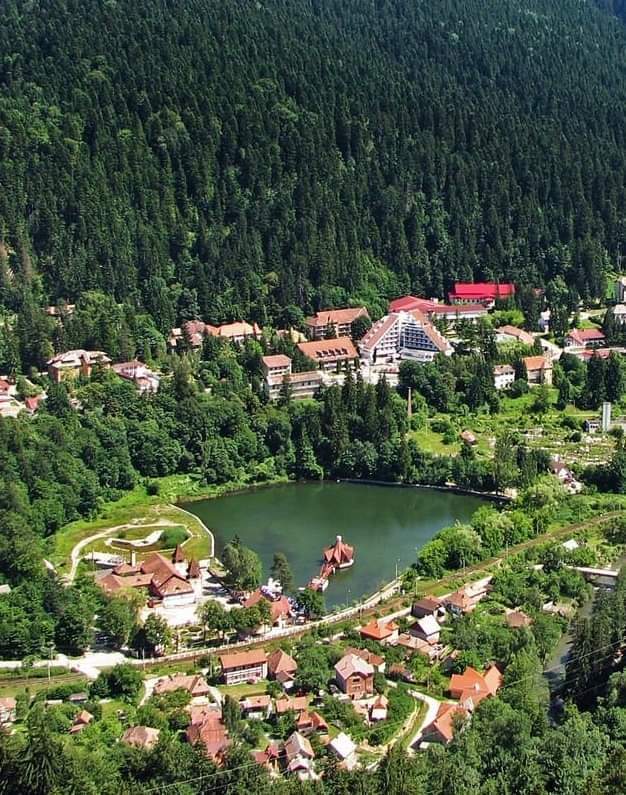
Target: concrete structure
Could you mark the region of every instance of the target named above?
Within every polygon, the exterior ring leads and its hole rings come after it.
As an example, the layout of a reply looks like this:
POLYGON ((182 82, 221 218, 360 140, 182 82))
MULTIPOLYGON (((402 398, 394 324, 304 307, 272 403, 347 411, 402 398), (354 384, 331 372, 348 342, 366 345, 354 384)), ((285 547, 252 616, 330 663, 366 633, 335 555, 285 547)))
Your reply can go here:
POLYGON ((529 385, 537 385, 542 384, 551 385, 553 371, 552 362, 546 357, 542 355, 527 356, 522 359, 527 371, 527 380, 529 385))
POLYGON ((501 390, 509 388, 515 382, 515 371, 511 364, 495 365, 493 369, 494 383, 495 390, 501 390))
POLYGON ((365 307, 357 307, 355 308, 331 309, 321 310, 311 317, 308 317, 305 321, 308 337, 313 340, 325 339, 330 332, 335 337, 352 337, 352 323, 358 318, 365 318, 369 319, 369 315, 365 307))
POLYGON ((364 698, 373 694, 373 686, 374 668, 360 657, 354 654, 350 653, 341 658, 335 666, 335 680, 340 690, 352 699, 364 698))
POLYGON ((263 648, 258 648, 243 652, 222 654, 219 658, 222 670, 222 676, 224 683, 228 685, 237 684, 244 682, 255 682, 261 679, 267 678, 268 671, 267 656, 263 648))
POLYGON ((424 362, 431 362, 438 354, 451 355, 453 351, 451 344, 426 318, 422 312, 416 309, 410 312, 400 312, 387 315, 375 323, 359 343, 360 356, 369 363, 387 362, 399 359, 414 359, 424 362))
POLYGON ((47 371, 50 378, 54 383, 58 383, 67 378, 75 378, 81 375, 85 377, 90 377, 95 363, 104 368, 110 367, 111 360, 106 353, 99 351, 92 351, 77 349, 58 354, 47 361, 47 371))
POLYGON ((340 338, 319 340, 303 343, 299 343, 297 347, 303 354, 321 368, 327 370, 331 370, 335 369, 339 366, 350 366, 356 364, 358 360, 358 354, 350 337, 338 337, 340 338))
POLYGON ((612 311, 615 321, 616 325, 623 326, 626 322, 626 304, 619 303, 610 310, 607 311, 612 311))

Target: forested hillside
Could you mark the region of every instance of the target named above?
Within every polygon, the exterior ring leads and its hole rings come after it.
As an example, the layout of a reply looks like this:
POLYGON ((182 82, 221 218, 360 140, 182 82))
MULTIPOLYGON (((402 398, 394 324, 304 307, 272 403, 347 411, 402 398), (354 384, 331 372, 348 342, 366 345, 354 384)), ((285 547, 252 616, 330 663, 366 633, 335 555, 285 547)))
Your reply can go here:
POLYGON ((237 317, 280 321, 294 305, 306 310, 355 298, 376 308, 385 296, 408 290, 440 295, 455 277, 503 277, 540 285, 559 273, 585 297, 602 292, 602 271, 619 259, 626 231, 626 32, 620 22, 590 2, 528 0, 415 2, 411 0, 190 0, 186 2, 143 0, 5 0, 0 11, 0 295, 11 312, 30 300, 75 299, 83 290, 98 289, 151 314, 162 332, 181 319, 199 314, 214 322, 237 317))

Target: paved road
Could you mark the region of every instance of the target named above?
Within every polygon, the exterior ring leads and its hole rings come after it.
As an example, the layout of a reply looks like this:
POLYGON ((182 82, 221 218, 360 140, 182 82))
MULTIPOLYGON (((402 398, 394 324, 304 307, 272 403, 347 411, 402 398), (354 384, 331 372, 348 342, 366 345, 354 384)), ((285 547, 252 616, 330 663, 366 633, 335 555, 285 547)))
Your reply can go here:
POLYGON ((407 750, 409 754, 415 753, 415 747, 420 742, 424 729, 433 722, 438 712, 441 702, 432 697, 414 690, 409 691, 413 697, 423 702, 428 706, 424 717, 413 736, 408 743, 407 750))

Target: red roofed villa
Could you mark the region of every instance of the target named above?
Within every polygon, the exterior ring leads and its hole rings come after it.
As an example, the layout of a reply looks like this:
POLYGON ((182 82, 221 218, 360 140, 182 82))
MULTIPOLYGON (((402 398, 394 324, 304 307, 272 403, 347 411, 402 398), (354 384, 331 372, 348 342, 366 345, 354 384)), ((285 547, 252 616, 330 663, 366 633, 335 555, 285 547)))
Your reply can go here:
POLYGON ((228 685, 246 682, 253 683, 261 679, 267 678, 268 669, 267 660, 267 656, 263 648, 258 648, 243 652, 222 654, 219 658, 222 669, 222 674, 224 682, 228 685))
POLYGON ((573 329, 564 337, 564 346, 567 348, 572 347, 585 348, 583 349, 599 347, 604 344, 606 339, 604 333, 598 329, 573 329))
POLYGON ((373 619, 368 623, 360 628, 360 638, 374 640, 383 644, 392 644, 398 641, 399 627, 395 622, 391 621, 386 622, 382 620, 373 619))
POLYGON ((495 695, 502 685, 503 679, 501 672, 495 665, 490 665, 483 675, 470 666, 466 668, 463 674, 455 674, 451 676, 449 689, 451 697, 459 699, 460 703, 470 709, 474 708, 485 698, 495 695))

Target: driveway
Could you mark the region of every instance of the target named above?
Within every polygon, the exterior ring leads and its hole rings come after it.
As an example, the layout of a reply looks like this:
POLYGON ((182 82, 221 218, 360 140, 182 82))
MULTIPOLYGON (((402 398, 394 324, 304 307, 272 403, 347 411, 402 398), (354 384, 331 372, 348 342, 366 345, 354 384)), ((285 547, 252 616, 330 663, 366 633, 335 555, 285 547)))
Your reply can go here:
POLYGON ((410 694, 417 699, 423 702, 427 705, 426 713, 423 719, 412 738, 410 740, 407 749, 409 754, 415 753, 415 747, 421 740, 425 728, 431 724, 435 719, 442 702, 432 697, 411 689, 410 694))

